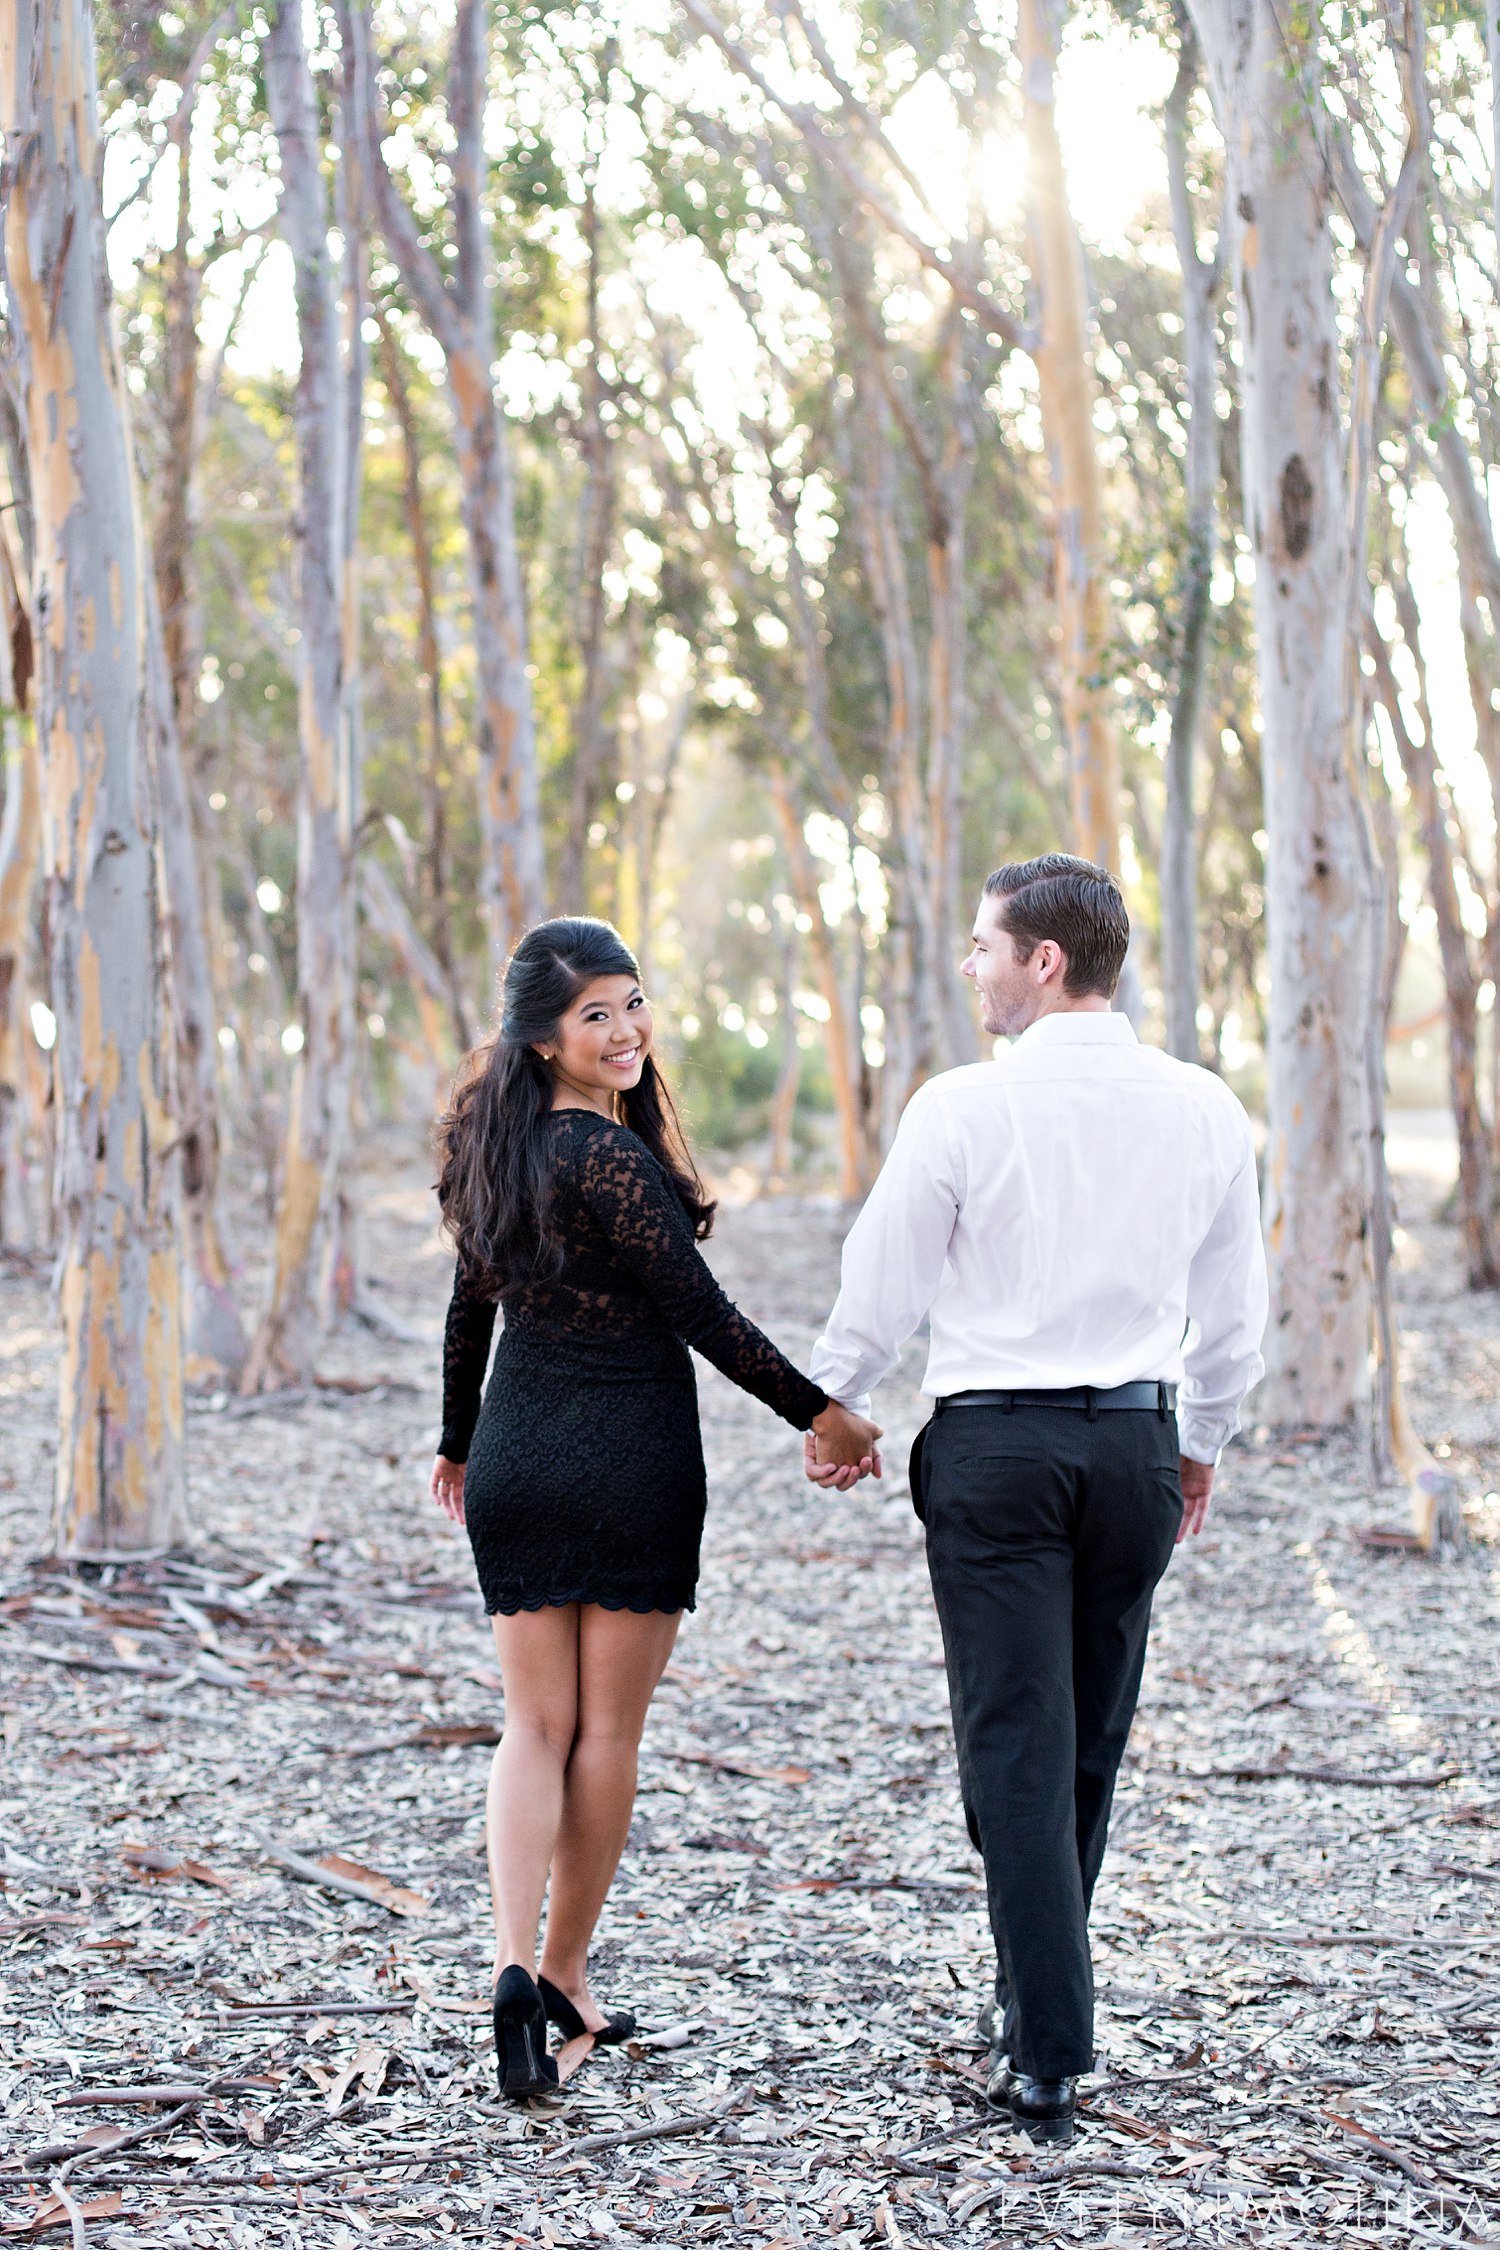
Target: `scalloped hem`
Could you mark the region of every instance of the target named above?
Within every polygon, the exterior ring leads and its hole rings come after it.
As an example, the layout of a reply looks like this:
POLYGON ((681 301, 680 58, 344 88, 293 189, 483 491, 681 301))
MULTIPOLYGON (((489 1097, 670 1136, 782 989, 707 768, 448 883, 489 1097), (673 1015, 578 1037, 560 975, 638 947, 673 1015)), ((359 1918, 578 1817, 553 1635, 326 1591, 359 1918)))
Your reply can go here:
POLYGON ((564 1593, 549 1593, 530 1598, 485 1600, 486 1615, 503 1614, 509 1616, 522 1612, 535 1613, 546 1607, 582 1605, 598 1606, 614 1612, 629 1610, 635 1614, 675 1614, 680 1611, 693 1611, 696 1606, 696 1588, 677 1600, 634 1599, 627 1596, 614 1596, 585 1589, 564 1593))

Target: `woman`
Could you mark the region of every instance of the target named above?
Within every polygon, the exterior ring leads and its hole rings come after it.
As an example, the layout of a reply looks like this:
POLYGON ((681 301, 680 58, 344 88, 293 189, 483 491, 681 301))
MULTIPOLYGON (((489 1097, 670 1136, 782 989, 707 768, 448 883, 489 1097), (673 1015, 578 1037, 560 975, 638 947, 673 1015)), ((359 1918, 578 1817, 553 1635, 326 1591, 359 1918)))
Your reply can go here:
POLYGON ((694 1606, 706 1480, 688 1342, 799 1430, 811 1427, 844 1486, 878 1465, 876 1428, 825 1397, 726 1298, 697 1249, 714 1216, 652 1055, 653 1024, 634 958, 609 924, 572 917, 540 924, 520 942, 506 970, 499 1035, 476 1054, 441 1128, 440 1202, 459 1257, 445 1335, 443 1436, 431 1483, 438 1506, 467 1527, 504 1678, 505 1729, 491 1772, 486 1829, 496 1929, 494 2021, 501 2092, 519 2099, 558 2084, 546 2026, 617 2042, 635 2028, 629 2016, 604 2014, 588 1991, 587 1950, 631 1823, 640 1732, 685 1610, 694 1606), (498 1301, 506 1313, 487 1391, 479 1403, 498 1301), (550 1878, 547 1930, 538 1973, 535 1939, 550 1878))

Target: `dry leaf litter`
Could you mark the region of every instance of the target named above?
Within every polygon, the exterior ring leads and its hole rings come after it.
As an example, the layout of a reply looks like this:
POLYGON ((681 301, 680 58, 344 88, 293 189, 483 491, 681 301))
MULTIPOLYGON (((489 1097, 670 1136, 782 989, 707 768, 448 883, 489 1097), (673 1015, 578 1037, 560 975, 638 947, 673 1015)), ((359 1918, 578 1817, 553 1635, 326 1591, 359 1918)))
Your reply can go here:
MULTIPOLYGON (((1073 2147, 1037 2151, 984 2110, 974 2022, 989 1953, 980 1878, 958 1811, 939 1642, 904 1476, 921 1348, 886 1391, 887 1481, 840 1498, 805 1485, 792 1435, 705 1368, 700 1373, 713 1498, 702 1592, 652 1714, 631 1845, 600 1930, 595 1991, 638 2012, 642 2034, 623 2051, 573 2045, 560 2097, 516 2110, 494 2095, 481 1801, 500 1685, 465 1546, 426 1500, 447 1263, 412 1166, 372 1165, 366 1250, 393 1333, 333 1338, 319 1384, 269 1402, 199 1397, 189 1421, 198 1529, 188 1551, 83 1570, 45 1559, 55 1352, 43 1275, 13 1264, 3 1285, 0 1636, 0 2138, 5 2232, 78 2245, 298 2245, 720 2241, 755 2250, 814 2244, 1500 2242, 1494 2044, 1500 2021, 1500 1656, 1497 1622, 1500 1304, 1464 1293, 1454 1231, 1435 1217, 1446 1153, 1413 1141, 1401 1290, 1413 1399, 1424 1437, 1448 1445, 1468 1502, 1469 1548, 1442 1563, 1368 1549, 1359 1536, 1380 1513, 1357 1448, 1263 1438, 1235 1450, 1208 1530, 1170 1569, 1095 1917, 1100 2049, 1073 2147)), ((729 1210, 712 1253, 727 1286, 803 1362, 834 1285, 841 1210, 787 1199, 729 1210)))

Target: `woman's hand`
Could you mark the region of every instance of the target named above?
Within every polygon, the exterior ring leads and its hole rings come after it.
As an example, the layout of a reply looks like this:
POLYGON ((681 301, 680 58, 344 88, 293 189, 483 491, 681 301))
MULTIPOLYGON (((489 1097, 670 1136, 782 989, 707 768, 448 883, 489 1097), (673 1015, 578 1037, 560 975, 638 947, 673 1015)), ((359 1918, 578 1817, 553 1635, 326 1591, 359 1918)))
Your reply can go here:
POLYGON ((815 1419, 805 1441, 805 1467, 809 1480, 826 1488, 846 1490, 867 1475, 882 1476, 882 1463, 876 1442, 883 1433, 880 1427, 853 1412, 838 1400, 832 1400, 815 1419))
POLYGON ((440 1454, 435 1458, 430 1481, 431 1495, 444 1515, 461 1526, 465 1521, 464 1498, 465 1464, 452 1462, 440 1454))

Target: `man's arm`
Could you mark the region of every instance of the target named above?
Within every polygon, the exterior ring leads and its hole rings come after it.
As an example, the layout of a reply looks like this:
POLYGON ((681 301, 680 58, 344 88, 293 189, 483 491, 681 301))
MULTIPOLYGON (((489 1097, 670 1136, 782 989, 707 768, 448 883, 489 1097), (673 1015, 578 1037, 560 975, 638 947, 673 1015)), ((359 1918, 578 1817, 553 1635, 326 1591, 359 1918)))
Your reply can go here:
POLYGON ((870 1390, 897 1363, 902 1346, 926 1314, 938 1289, 962 1195, 962 1184, 937 1088, 929 1086, 916 1093, 903 1115, 893 1146, 867 1201, 844 1243, 840 1293, 810 1362, 813 1382, 860 1413, 868 1416, 870 1390))
POLYGON ((1265 1370, 1260 1350, 1268 1312, 1268 1291, 1254 1155, 1247 1128, 1243 1156, 1189 1270, 1186 1308, 1195 1333, 1187 1348, 1178 1411, 1181 1454, 1189 1461, 1211 1467, 1239 1426, 1239 1406, 1265 1370))

